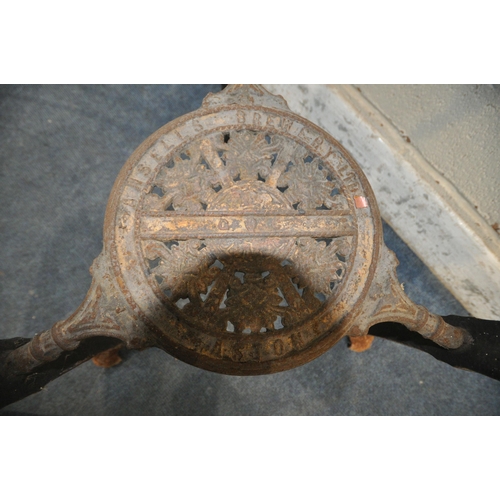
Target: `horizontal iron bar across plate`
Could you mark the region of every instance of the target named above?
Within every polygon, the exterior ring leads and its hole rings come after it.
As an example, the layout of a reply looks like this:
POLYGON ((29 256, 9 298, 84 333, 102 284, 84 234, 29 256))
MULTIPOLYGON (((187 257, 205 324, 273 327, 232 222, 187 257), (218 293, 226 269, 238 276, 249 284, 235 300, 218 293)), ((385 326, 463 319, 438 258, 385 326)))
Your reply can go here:
POLYGON ((140 231, 141 238, 146 239, 193 238, 225 238, 234 236, 243 237, 299 237, 303 236, 318 237, 334 237, 352 235, 356 234, 357 230, 352 215, 278 215, 274 214, 230 215, 222 215, 218 213, 207 213, 203 215, 179 214, 170 216, 164 215, 146 215, 141 218, 140 231))

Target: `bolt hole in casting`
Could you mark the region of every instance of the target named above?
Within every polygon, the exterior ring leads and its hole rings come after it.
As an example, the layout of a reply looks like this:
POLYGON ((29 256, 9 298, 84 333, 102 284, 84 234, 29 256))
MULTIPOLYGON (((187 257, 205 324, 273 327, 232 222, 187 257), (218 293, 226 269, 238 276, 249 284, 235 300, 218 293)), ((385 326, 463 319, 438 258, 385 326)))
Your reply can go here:
MULTIPOLYGON (((378 205, 366 177, 348 152, 327 133, 289 110, 286 102, 258 85, 229 85, 221 92, 208 95, 199 109, 160 128, 137 149, 124 166, 112 190, 105 219, 104 248, 91 267, 92 285, 81 306, 70 316, 30 339, 13 339, 0 345, 2 402, 3 406, 37 391, 53 379, 89 358, 120 345, 132 350, 157 347, 187 363, 214 372, 233 375, 263 375, 288 370, 312 361, 347 336, 356 351, 368 349, 374 334, 423 350, 448 363, 499 379, 498 363, 484 360, 485 350, 497 349, 491 339, 498 334, 498 323, 456 316, 443 318, 412 302, 404 293, 396 275, 397 257, 384 245, 378 205)), ((105 366, 107 357, 99 356, 100 366, 105 366)), ((109 364, 116 364, 116 357, 110 356, 109 364)))

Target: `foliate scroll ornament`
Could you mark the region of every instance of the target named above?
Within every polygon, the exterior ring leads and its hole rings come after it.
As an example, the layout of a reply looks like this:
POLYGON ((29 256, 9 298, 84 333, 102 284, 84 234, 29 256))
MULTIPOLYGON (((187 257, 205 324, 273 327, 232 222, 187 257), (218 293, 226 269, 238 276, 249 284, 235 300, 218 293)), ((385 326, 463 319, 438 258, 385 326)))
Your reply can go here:
POLYGON ((289 256, 290 261, 295 265, 300 276, 308 276, 314 285, 315 292, 324 300, 329 297, 345 276, 350 255, 352 250, 353 244, 352 238, 348 237, 332 239, 323 239, 317 240, 305 237, 298 239, 292 251, 289 256))
POLYGON ((461 329, 448 324, 439 316, 431 313, 424 307, 413 303, 406 295, 397 277, 396 268, 399 263, 394 253, 383 245, 381 258, 376 273, 367 296, 360 310, 356 325, 349 333, 350 336, 365 335, 371 326, 385 322, 398 322, 404 324, 408 329, 416 332, 442 346, 449 349, 459 348, 463 343, 466 333, 461 329))
POLYGON ((143 232, 142 248, 151 287, 160 289, 163 303, 170 304, 171 313, 204 329, 214 328, 220 332, 261 334, 291 327, 316 313, 323 303, 336 295, 350 265, 355 238, 341 235, 354 231, 351 225, 354 220, 341 184, 323 162, 305 147, 287 137, 268 132, 243 129, 212 133, 191 143, 162 165, 143 203, 143 212, 151 214, 143 232), (295 236, 299 228, 305 234, 317 233, 326 237, 295 236), (229 237, 232 231, 242 234, 240 238, 229 237), (259 231, 267 236, 259 238, 259 231))
POLYGON ((303 211, 322 209, 348 209, 345 197, 341 196, 338 187, 333 178, 332 173, 328 171, 320 159, 311 155, 302 145, 296 145, 290 152, 290 144, 285 143, 282 148, 289 153, 283 156, 289 160, 286 165, 281 164, 282 173, 277 181, 278 188, 282 189, 285 196, 289 201, 291 205, 296 206, 298 210, 303 211))
POLYGON ((201 151, 194 146, 188 153, 181 154, 160 169, 151 192, 147 197, 145 203, 145 208, 152 210, 164 210, 197 211, 202 210, 207 201, 206 197, 207 189, 210 185, 210 176, 206 171, 206 166, 202 162, 201 151))
POLYGON ((149 270, 150 275, 154 276, 162 291, 169 299, 175 297, 176 299, 187 296, 189 284, 194 280, 199 282, 203 281, 201 277, 208 267, 211 260, 211 256, 204 243, 198 240, 160 242, 153 240, 145 240, 143 244, 143 250, 149 270))
POLYGON ((212 107, 235 104, 241 105, 262 106, 272 107, 285 110, 289 110, 285 98, 270 93, 260 85, 250 85, 236 84, 228 86, 223 92, 215 94, 209 93, 203 102, 203 107, 212 107))
POLYGON ((114 282, 111 266, 106 255, 102 254, 92 263, 91 270, 93 277, 90 289, 81 305, 69 318, 55 324, 52 330, 56 342, 66 350, 70 350, 76 347, 78 343, 87 338, 95 336, 115 337, 130 345, 137 346, 141 344, 142 333, 124 298, 119 292, 114 282))
POLYGON ((91 268, 93 279, 91 286, 84 300, 77 310, 66 319, 53 325, 51 329, 37 334, 32 341, 9 354, 5 360, 4 371, 12 374, 18 371, 27 373, 44 364, 55 360, 65 352, 77 349, 82 341, 92 337, 113 337, 123 341, 130 348, 146 347, 148 343, 147 339, 135 318, 131 315, 125 301, 112 282, 110 266, 106 256, 101 254, 94 262, 91 268))
POLYGON ((266 185, 255 185, 252 191, 275 190, 277 196, 286 202, 285 207, 300 212, 320 210, 348 210, 348 203, 340 188, 340 184, 319 158, 315 156, 304 147, 285 137, 248 130, 239 130, 226 133, 217 133, 194 143, 161 167, 152 187, 145 200, 144 209, 151 210, 203 211, 225 209, 219 203, 215 204, 215 193, 233 186, 258 181, 266 185))
POLYGON ((255 247, 240 245, 234 240, 197 240, 160 242, 153 240, 143 241, 143 250, 149 270, 152 287, 158 286, 162 292, 164 302, 177 306, 177 314, 197 323, 202 328, 209 326, 224 331, 262 333, 292 326, 318 311, 324 301, 335 296, 348 268, 353 241, 351 237, 322 240, 304 237, 296 240, 278 239, 268 241, 265 253, 255 253, 255 247))

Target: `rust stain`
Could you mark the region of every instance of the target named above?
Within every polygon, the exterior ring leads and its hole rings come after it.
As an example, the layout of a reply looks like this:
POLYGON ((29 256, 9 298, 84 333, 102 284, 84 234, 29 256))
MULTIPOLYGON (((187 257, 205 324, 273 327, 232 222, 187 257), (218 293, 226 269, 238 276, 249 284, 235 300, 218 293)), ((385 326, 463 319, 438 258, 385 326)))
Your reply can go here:
POLYGON ((350 342, 349 348, 353 351, 358 353, 363 352, 367 350, 371 347, 375 337, 371 335, 366 335, 359 337, 349 337, 349 344, 350 342))
POLYGON ((122 359, 120 355, 120 351, 124 348, 122 346, 118 346, 98 354, 92 358, 92 360, 96 366, 106 368, 110 368, 116 366, 122 362, 122 359))

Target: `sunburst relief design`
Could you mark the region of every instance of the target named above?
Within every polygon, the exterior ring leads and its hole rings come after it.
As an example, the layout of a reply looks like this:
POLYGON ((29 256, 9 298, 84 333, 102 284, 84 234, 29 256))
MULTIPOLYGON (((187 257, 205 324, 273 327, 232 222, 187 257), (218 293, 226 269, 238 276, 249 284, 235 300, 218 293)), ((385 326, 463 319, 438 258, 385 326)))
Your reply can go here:
MULTIPOLYGON (((143 239, 142 246, 152 285, 162 290, 166 301, 176 306, 177 313, 199 325, 210 326, 227 333, 260 334, 292 326, 317 310, 337 293, 347 271, 354 242, 354 236, 333 235, 317 238, 308 236, 286 237, 276 236, 241 238, 216 236, 212 238, 190 239, 143 239)), ((156 214, 207 214, 215 212, 234 213, 310 215, 321 217, 350 214, 349 207, 340 183, 321 161, 301 145, 285 137, 249 130, 213 134, 192 144, 161 168, 143 204, 143 211, 156 214)), ((245 220, 245 227, 251 228, 252 218, 245 220)))

